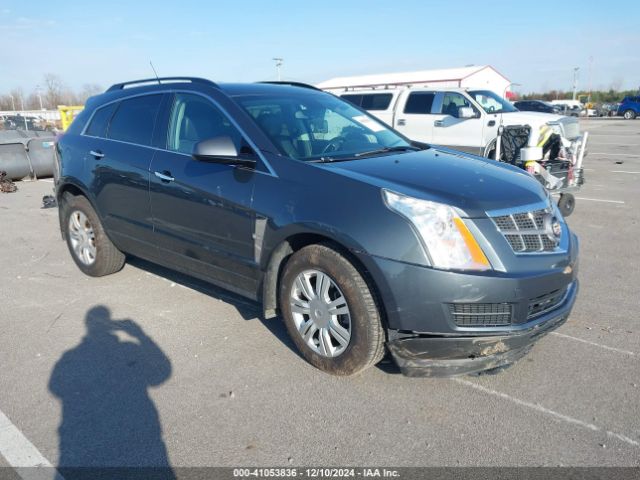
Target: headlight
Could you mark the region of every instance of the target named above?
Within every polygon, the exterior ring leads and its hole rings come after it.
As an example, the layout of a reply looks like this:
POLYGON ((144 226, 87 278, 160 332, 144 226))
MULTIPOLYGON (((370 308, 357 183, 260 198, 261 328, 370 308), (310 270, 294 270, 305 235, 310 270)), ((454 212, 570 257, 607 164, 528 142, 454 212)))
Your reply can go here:
POLYGON ((555 123, 552 123, 548 124, 553 132, 559 135, 563 136, 563 130, 560 124, 555 123))
POLYGON ((460 217, 451 206, 405 196, 383 189, 383 196, 388 207, 408 219, 417 231, 429 256, 434 267, 443 269, 488 270, 491 266, 479 245, 460 217))

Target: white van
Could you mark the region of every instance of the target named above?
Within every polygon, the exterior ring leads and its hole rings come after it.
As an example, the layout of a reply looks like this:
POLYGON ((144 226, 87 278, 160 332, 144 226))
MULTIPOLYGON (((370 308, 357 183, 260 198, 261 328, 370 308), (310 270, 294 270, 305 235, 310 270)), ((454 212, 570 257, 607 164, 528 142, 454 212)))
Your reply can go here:
POLYGON ((522 158, 529 160, 542 160, 540 143, 549 130, 562 136, 564 147, 575 153, 583 146, 578 118, 537 112, 521 112, 493 91, 452 88, 410 87, 393 89, 374 88, 341 92, 337 95, 361 107, 413 140, 448 147, 494 159, 499 126, 530 125, 531 133, 527 147, 521 149, 522 158))

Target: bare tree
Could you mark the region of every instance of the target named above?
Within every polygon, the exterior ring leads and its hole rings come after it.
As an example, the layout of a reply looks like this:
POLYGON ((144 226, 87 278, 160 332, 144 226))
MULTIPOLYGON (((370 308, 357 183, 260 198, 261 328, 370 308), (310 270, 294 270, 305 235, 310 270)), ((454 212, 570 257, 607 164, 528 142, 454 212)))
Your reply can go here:
POLYGON ((78 100, 80 104, 84 104, 89 97, 96 95, 102 92, 103 88, 96 84, 84 84, 81 91, 78 96, 78 100))
POLYGON ((55 109, 58 105, 63 103, 63 94, 64 84, 59 76, 51 73, 44 74, 45 91, 46 105, 48 108, 55 109))

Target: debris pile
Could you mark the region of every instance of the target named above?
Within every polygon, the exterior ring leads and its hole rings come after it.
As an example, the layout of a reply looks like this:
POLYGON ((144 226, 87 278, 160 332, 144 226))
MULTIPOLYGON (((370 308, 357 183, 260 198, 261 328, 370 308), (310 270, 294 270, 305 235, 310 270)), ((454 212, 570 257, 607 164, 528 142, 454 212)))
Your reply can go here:
POLYGON ((0 171, 0 192, 5 193, 11 193, 17 191, 17 188, 16 184, 6 177, 7 177, 7 173, 4 171, 0 171))

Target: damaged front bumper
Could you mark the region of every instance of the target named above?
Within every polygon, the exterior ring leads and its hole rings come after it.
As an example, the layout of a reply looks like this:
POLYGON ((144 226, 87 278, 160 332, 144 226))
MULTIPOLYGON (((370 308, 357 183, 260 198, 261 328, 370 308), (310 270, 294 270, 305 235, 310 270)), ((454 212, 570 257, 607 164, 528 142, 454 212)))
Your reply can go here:
POLYGON ((508 366, 527 354, 536 342, 546 334, 562 325, 568 317, 575 301, 578 288, 577 281, 569 296, 561 307, 545 315, 528 328, 500 335, 482 336, 432 336, 420 335, 397 338, 388 342, 387 346, 394 360, 404 375, 412 377, 448 377, 476 373, 508 366))

